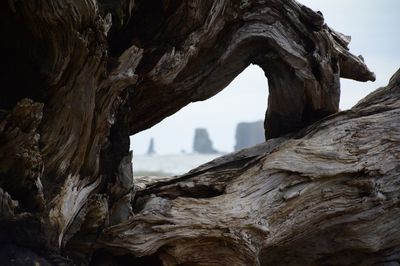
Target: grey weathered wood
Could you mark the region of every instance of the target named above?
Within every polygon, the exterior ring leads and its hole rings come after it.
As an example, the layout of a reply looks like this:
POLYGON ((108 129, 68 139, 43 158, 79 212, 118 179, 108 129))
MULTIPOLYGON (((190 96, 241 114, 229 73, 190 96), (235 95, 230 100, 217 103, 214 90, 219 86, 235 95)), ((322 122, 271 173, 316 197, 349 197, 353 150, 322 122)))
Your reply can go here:
POLYGON ((396 224, 395 211, 387 202, 395 203, 396 176, 392 176, 391 167, 397 167, 396 125, 397 92, 390 89, 381 90, 354 109, 318 123, 304 131, 300 130, 338 110, 340 76, 366 82, 375 78, 361 59, 348 51, 349 38, 326 25, 321 14, 313 11, 293 0, 211 1, 54 0, 24 1, 0 1, 0 83, 2 87, 0 104, 0 264, 130 264, 154 265, 158 259, 168 265, 183 262, 191 264, 266 264, 270 263, 293 264, 297 261, 321 264, 318 260, 331 256, 351 264, 348 252, 359 258, 367 254, 373 262, 386 258, 398 250, 397 231, 387 229, 396 224), (205 100, 219 92, 250 63, 260 64, 268 78, 270 94, 265 126, 268 138, 277 137, 259 146, 220 158, 182 176, 139 188, 132 177, 129 135, 154 125, 191 102, 205 100), (375 199, 382 207, 371 208, 370 213, 388 224, 373 231, 381 220, 370 221, 353 212, 329 212, 329 206, 338 205, 335 210, 365 210, 375 199), (339 254, 337 244, 326 245, 335 231, 328 221, 336 222, 338 231, 350 231, 340 243, 348 249, 339 254), (302 209, 305 198, 328 213, 302 209), (322 253, 310 253, 314 248, 303 250, 304 244, 318 243, 322 253), (370 225, 372 239, 356 238, 370 225), (328 198, 322 198, 319 188, 332 185, 333 192, 325 191, 328 198), (349 126, 347 135, 340 130, 345 125, 349 126), (369 187, 378 184, 376 193, 369 187), (270 216, 264 219, 260 209, 270 216), (318 218, 325 227, 317 227, 318 218))
POLYGON ((388 86, 373 93, 349 111, 341 112, 313 125, 291 138, 273 139, 258 146, 219 158, 184 175, 163 183, 150 184, 147 188, 137 192, 135 214, 127 221, 104 230, 99 242, 99 247, 128 253, 138 256, 149 256, 155 254, 166 265, 390 265, 400 261, 400 179, 400 69, 388 86))
POLYGON ((138 71, 144 71, 143 79, 139 81, 129 100, 135 109, 129 120, 131 133, 135 133, 153 125, 191 102, 204 100, 216 94, 226 86, 243 70, 251 63, 257 64, 264 70, 269 86, 269 99, 266 117, 266 135, 270 138, 301 128, 322 117, 338 111, 339 96, 340 92, 339 76, 363 81, 375 79, 374 74, 370 72, 362 60, 349 53, 347 46, 349 42, 348 37, 334 31, 324 24, 323 16, 293 1, 191 1, 181 4, 180 8, 170 14, 166 23, 159 26, 160 33, 155 34, 154 39, 157 45, 150 42, 151 52, 158 55, 158 62, 149 63, 155 59, 144 56, 138 71), (183 19, 187 19, 187 27, 179 28, 183 19), (196 11, 195 15, 186 10, 196 11))

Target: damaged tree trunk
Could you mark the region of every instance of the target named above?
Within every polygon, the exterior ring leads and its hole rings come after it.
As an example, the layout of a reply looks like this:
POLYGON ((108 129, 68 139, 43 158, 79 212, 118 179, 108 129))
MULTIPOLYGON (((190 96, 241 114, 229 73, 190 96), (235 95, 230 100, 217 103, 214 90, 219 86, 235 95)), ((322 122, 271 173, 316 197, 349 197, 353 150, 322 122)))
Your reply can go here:
POLYGON ((374 93, 350 111, 324 118, 338 111, 341 77, 364 81, 376 79, 361 59, 348 51, 349 38, 325 25, 322 15, 292 0, 217 1, 101 0, 57 0, 19 1, 0 1, 0 32, 4 38, 0 45, 0 82, 2 89, 0 106, 0 264, 154 265, 236 265, 389 264, 399 260, 398 224, 399 200, 399 72, 394 76, 389 86, 374 93), (129 136, 152 126, 191 102, 205 100, 219 92, 250 63, 259 64, 269 81, 269 101, 265 119, 266 138, 271 139, 264 144, 223 157, 177 178, 140 188, 140 180, 133 180, 129 136))

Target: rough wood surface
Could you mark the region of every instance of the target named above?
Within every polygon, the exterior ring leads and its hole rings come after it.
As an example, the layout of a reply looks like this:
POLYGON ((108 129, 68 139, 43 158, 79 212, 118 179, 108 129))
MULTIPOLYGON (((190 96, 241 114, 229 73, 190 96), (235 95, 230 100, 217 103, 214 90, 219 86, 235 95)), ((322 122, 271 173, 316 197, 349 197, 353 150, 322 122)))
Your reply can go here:
POLYGON ((274 139, 253 148, 225 156, 175 179, 148 185, 145 189, 138 191, 134 206, 135 214, 127 221, 104 230, 99 242, 100 247, 113 250, 117 249, 139 256, 157 255, 165 265, 396 265, 400 260, 400 179, 399 159, 400 155, 400 69, 388 86, 373 93, 349 111, 341 112, 313 125, 291 138, 274 139))
POLYGON ((398 248, 396 225, 397 160, 398 121, 395 115, 398 105, 398 74, 387 89, 381 90, 350 111, 332 117, 302 131, 306 127, 322 118, 337 112, 340 90, 339 77, 365 81, 375 79, 361 58, 353 55, 347 50, 350 38, 329 28, 325 23, 322 15, 292 0, 213 1, 149 0, 54 0, 20 1, 0 1, 0 83, 2 88, 0 102, 0 264, 33 265, 61 265, 72 264, 91 265, 224 264, 274 264, 319 263, 326 259, 334 264, 357 264, 365 254, 372 262, 395 261, 398 248), (250 63, 259 64, 268 79, 270 93, 265 122, 266 136, 271 139, 265 144, 218 159, 179 178, 139 188, 149 180, 133 180, 129 136, 154 125, 191 102, 205 100, 220 91, 250 63))
MULTIPOLYGON (((160 16, 144 23, 138 20, 135 30, 142 30, 142 34, 151 40, 144 43, 136 40, 140 45, 145 45, 144 57, 137 71, 142 75, 130 99, 134 110, 129 120, 131 133, 135 133, 153 125, 191 102, 204 100, 216 94, 229 84, 235 77, 251 63, 257 64, 263 69, 268 80, 269 88, 268 110, 266 116, 266 137, 276 137, 284 133, 299 129, 324 116, 337 112, 340 92, 339 76, 363 81, 376 79, 361 59, 350 54, 347 47, 350 38, 332 30, 325 25, 322 15, 292 1, 271 1, 183 1, 169 14, 168 9, 172 2, 159 7, 168 10, 160 16), (153 24, 158 23, 157 28, 149 32, 143 30, 153 24)), ((138 4, 138 13, 147 6, 138 4)))

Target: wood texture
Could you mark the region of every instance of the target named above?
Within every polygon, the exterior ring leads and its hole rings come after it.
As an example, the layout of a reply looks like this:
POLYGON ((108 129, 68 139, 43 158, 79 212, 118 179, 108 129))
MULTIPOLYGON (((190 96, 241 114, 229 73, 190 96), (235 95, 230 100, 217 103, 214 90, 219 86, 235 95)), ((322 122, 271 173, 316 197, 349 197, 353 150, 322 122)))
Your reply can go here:
POLYGON ((379 90, 351 110, 322 119, 339 111, 340 77, 364 81, 376 79, 360 57, 353 56, 348 49, 350 38, 331 29, 325 23, 322 15, 292 0, 215 1, 103 0, 58 0, 20 1, 0 1, 0 83, 2 88, 0 102, 0 264, 31 265, 178 265, 296 265, 392 263, 398 262, 398 167, 398 98, 399 74, 395 75, 387 88, 379 90), (157 180, 133 180, 129 136, 152 126, 191 102, 206 100, 223 89, 250 63, 259 65, 264 71, 269 83, 269 97, 265 125, 268 142, 215 160, 178 178, 157 180))
POLYGON ((137 192, 134 215, 127 222, 105 229, 100 239, 100 246, 109 249, 118 249, 139 256, 158 255, 165 265, 396 265, 400 258, 399 248, 400 242, 400 204, 399 160, 400 156, 400 70, 387 87, 376 91, 350 110, 336 114, 313 125, 290 138, 274 139, 258 146, 219 158, 184 175, 171 180, 152 184, 137 192))

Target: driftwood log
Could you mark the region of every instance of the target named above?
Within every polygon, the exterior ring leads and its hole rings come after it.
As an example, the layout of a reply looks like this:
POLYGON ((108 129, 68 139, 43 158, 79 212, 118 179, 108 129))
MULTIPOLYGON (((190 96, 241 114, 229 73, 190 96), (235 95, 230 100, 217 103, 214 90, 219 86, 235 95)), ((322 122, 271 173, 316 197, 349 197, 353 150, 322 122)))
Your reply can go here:
POLYGON ((387 87, 378 90, 349 111, 338 113, 341 77, 364 81, 375 79, 361 58, 352 55, 347 48, 350 38, 327 27, 321 13, 315 12, 293 0, 183 1, 177 0, 52 0, 24 1, 0 1, 0 63, 1 96, 0 101, 0 265, 325 265, 400 265, 399 143, 400 139, 400 72, 395 74, 387 87), (205 100, 220 91, 250 63, 259 64, 269 81, 269 100, 265 120, 267 143, 219 158, 182 176, 159 180, 147 178, 133 180, 129 136, 152 126, 191 102, 205 100))
MULTIPOLYGON (((400 260, 400 163, 400 69, 386 88, 379 89, 351 109, 326 118, 294 135, 272 139, 263 144, 221 157, 177 178, 150 183, 137 192, 133 206, 135 215, 123 223, 105 229, 99 240, 99 246, 107 250, 118 250, 139 256, 155 255, 166 265, 397 265, 400 260)), ((144 184, 149 180, 135 180, 144 184)))

